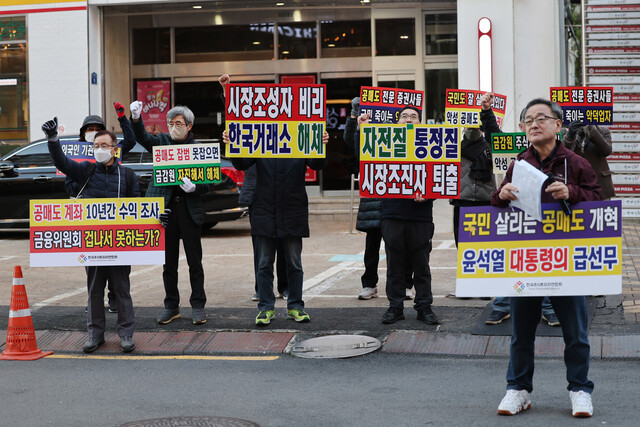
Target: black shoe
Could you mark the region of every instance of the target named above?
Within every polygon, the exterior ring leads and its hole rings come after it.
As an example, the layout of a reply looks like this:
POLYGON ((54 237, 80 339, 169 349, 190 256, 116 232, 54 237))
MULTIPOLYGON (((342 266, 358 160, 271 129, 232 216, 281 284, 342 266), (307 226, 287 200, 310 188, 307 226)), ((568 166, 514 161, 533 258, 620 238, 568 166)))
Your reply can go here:
POLYGON ((541 319, 547 322, 549 326, 551 326, 555 327, 560 326, 560 323, 555 313, 551 312, 552 313, 543 314, 541 319))
POLYGON ((85 343, 83 347, 83 352, 86 353, 91 353, 98 349, 100 345, 104 344, 105 342, 103 338, 98 339, 96 338, 89 338, 85 343))
POLYGON ((121 338, 121 351, 125 353, 127 353, 132 352, 135 348, 135 344, 131 336, 124 336, 122 337, 121 338))
POLYGON ((493 310, 490 314, 485 321, 485 324, 490 325, 496 325, 501 323, 501 322, 510 318, 510 313, 501 311, 493 310))
POLYGON ((431 308, 432 307, 426 308, 428 309, 418 311, 417 316, 417 320, 425 323, 429 325, 434 325, 438 324, 438 320, 436 316, 433 312, 431 308))
POLYGON ((174 320, 179 318, 181 317, 180 312, 178 308, 174 309, 165 308, 162 312, 159 318, 157 319, 157 323, 162 324, 167 324, 174 320))
POLYGON ((382 323, 385 324, 391 324, 396 322, 400 320, 404 320, 405 318, 402 310, 400 310, 389 308, 384 314, 382 318, 382 323))
POLYGON ((110 313, 117 313, 117 308, 114 304, 114 306, 109 306, 108 311, 110 313))
POLYGON ((206 318, 206 314, 204 308, 193 308, 192 311, 192 322, 194 325, 198 325, 206 323, 207 319, 206 318))

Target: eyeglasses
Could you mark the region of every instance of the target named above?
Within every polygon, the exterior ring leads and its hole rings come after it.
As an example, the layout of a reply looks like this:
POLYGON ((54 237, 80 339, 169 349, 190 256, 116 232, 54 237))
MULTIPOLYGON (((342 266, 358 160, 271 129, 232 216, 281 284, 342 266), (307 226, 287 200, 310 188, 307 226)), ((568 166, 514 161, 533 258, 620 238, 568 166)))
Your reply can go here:
POLYGON ((103 149, 112 149, 116 147, 115 145, 106 144, 106 143, 104 144, 95 144, 93 145, 94 149, 102 148, 103 149))
POLYGON ((541 125, 547 120, 561 120, 556 117, 552 117, 544 115, 542 116, 538 116, 534 118, 530 118, 523 121, 524 126, 528 127, 532 125, 534 121, 537 125, 541 125))
POLYGON ((85 128, 85 132, 88 131, 99 131, 103 129, 103 128, 99 126, 94 126, 90 125, 85 128))
POLYGON ((181 122, 167 122, 168 127, 174 127, 179 128, 186 127, 186 124, 181 122))
POLYGON ((400 117, 400 119, 407 120, 409 119, 414 120, 419 120, 419 116, 415 114, 402 114, 400 117))

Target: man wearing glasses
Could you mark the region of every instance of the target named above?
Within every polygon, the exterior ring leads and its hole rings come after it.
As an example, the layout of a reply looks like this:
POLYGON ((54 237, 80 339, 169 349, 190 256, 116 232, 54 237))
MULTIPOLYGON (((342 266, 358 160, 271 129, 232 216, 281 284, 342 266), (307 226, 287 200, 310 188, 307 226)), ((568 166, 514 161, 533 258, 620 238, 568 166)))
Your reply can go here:
MULTIPOLYGON (((204 273, 202 262, 201 228, 205 217, 201 195, 211 188, 205 184, 194 184, 185 176, 182 185, 176 186, 155 186, 153 179, 146 193, 146 197, 163 197, 169 213, 165 233, 165 264, 163 268, 163 279, 165 291, 164 308, 157 320, 159 324, 166 324, 181 317, 179 308, 180 298, 178 287, 178 270, 179 244, 181 237, 189 267, 191 291, 190 302, 192 309, 192 324, 197 325, 207 323, 205 310, 206 298, 204 287, 204 273)), ((197 144, 191 131, 194 120, 194 113, 187 106, 177 106, 168 111, 166 118, 169 132, 153 135, 148 133, 140 116, 143 102, 135 101, 130 105, 132 124, 136 139, 144 148, 151 152, 154 146, 180 144, 197 144)))
MULTIPOLYGON (((416 194, 413 199, 382 199, 381 218, 381 232, 384 239, 387 262, 386 294, 389 301, 389 307, 382 317, 382 324, 392 324, 405 319, 403 308, 411 275, 407 273, 407 269, 413 270, 413 284, 415 288, 414 308, 417 312, 417 320, 428 325, 438 325, 438 319, 431 307, 433 301, 429 260, 434 232, 433 213, 433 199, 424 199, 421 194, 416 194)), ((400 111, 398 124, 421 124, 420 113, 415 107, 409 106, 400 111)), ((368 114, 363 114, 358 119, 359 124, 367 123, 369 119, 368 114)))
MULTIPOLYGON (((77 162, 69 158, 63 153, 58 137, 58 124, 57 117, 41 126, 48 139, 48 148, 55 166, 75 182, 80 189, 77 196, 87 198, 140 197, 137 177, 132 170, 121 165, 115 157, 117 142, 116 135, 106 130, 97 131, 93 140, 95 163, 87 161, 77 162)), ((129 278, 131 266, 86 266, 88 292, 87 327, 89 338, 83 346, 84 353, 91 353, 104 343, 105 321, 104 294, 107 278, 113 286, 117 311, 117 332, 121 339, 121 350, 126 353, 135 350, 135 345, 132 338, 135 325, 129 278)), ((130 135, 130 129, 126 129, 125 134, 130 135)))
MULTIPOLYGON (((541 199, 544 204, 564 199, 570 204, 601 199, 601 188, 598 184, 596 175, 588 162, 556 141, 556 134, 561 130, 563 113, 558 104, 544 99, 535 99, 526 106, 521 117, 520 129, 525 131, 531 146, 518 156, 546 174, 551 173, 555 180, 542 189, 541 199)), ((532 384, 534 368, 534 345, 536 329, 541 317, 541 307, 543 297, 511 297, 512 334, 509 364, 507 374, 507 391, 498 408, 498 415, 514 415, 531 407, 530 394, 533 388, 532 384)), ((588 378, 590 347, 588 339, 588 316, 585 296, 551 296, 550 300, 560 322, 565 344, 564 356, 573 417, 590 417, 593 411, 591 397, 594 385, 588 378)), ((513 200, 517 200, 518 190, 511 182, 514 164, 512 162, 501 185, 492 195, 491 202, 493 206, 506 207, 513 200)))

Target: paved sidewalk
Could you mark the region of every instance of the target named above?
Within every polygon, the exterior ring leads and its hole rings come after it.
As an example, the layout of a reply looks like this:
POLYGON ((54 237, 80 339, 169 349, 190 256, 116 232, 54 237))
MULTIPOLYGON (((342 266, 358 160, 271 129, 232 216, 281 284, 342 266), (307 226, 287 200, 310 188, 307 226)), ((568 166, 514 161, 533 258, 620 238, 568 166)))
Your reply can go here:
MULTIPOLYGON (((137 348, 133 355, 202 355, 242 355, 287 354, 289 348, 298 341, 316 336, 331 334, 361 334, 376 337, 383 343, 381 351, 389 353, 404 353, 474 357, 508 357, 509 336, 472 335, 473 328, 479 321, 486 302, 477 300, 456 300, 443 304, 434 304, 434 310, 441 320, 441 326, 428 326, 415 321, 415 314, 408 303, 405 310, 406 320, 393 325, 381 325, 380 320, 385 308, 384 297, 374 301, 355 302, 349 307, 322 305, 308 308, 313 320, 306 325, 284 320, 282 301, 278 302, 276 319, 267 329, 256 329, 253 320, 256 312, 254 303, 248 302, 241 307, 207 307, 208 323, 202 327, 191 325, 190 310, 183 308, 183 318, 163 327, 155 323, 158 307, 136 307, 137 331, 134 336, 137 348)), ((640 359, 640 221, 625 219, 623 227, 623 294, 596 298, 595 311, 590 332, 593 359, 640 359)), ((84 306, 49 306, 33 312, 39 348, 65 354, 82 354, 80 349, 86 338, 84 306)), ((561 357, 564 345, 560 336, 539 336, 536 343, 537 355, 549 357, 561 357)), ((94 354, 120 354, 118 336, 108 332, 106 345, 94 354)), ((0 305, 0 350, 4 348, 9 307, 0 305)), ((115 331, 115 315, 107 314, 107 331, 115 331)), ((334 301, 347 301, 345 297, 334 301)))
MULTIPOLYGON (((291 331, 239 332, 229 331, 211 332, 180 331, 182 332, 139 332, 135 334, 136 350, 126 356, 150 356, 171 355, 175 356, 220 355, 274 355, 287 354, 290 347, 298 341, 299 336, 291 331)), ((401 331, 391 331, 384 341, 381 351, 387 353, 469 357, 508 357, 510 337, 504 336, 484 336, 456 333, 443 333, 419 331, 401 331)), ((591 357, 594 360, 640 359, 640 335, 600 336, 590 335, 591 357)), ((86 339, 86 333, 78 331, 56 331, 49 330, 36 332, 39 349, 53 351, 57 354, 83 354, 81 348, 86 339)), ((563 339, 559 337, 538 337, 536 341, 536 356, 562 358, 564 349, 563 339)), ((106 343, 91 355, 100 356, 108 356, 121 355, 119 338, 114 333, 105 335, 106 343)), ((5 337, 6 331, 0 331, 5 337)))

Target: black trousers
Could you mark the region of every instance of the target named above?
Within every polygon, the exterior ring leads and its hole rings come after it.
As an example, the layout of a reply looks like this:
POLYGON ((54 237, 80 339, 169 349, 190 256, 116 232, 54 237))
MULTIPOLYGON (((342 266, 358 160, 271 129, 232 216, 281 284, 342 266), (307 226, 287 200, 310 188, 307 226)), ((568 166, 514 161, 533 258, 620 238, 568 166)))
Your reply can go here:
MULTIPOLYGON (((372 288, 376 287, 379 279, 378 273, 379 255, 382 238, 382 232, 381 228, 374 228, 366 231, 364 259, 365 271, 361 277, 362 288, 372 288)), ((413 286, 413 271, 409 262, 409 264, 405 273, 406 288, 410 290, 413 286)))
MULTIPOLYGON (((283 294, 284 291, 288 291, 288 287, 287 268, 284 253, 284 248, 282 239, 277 239, 276 250, 276 263, 277 285, 278 294, 283 294)), ((258 293, 258 283, 257 278, 258 274, 259 258, 256 248, 256 238, 258 237, 252 235, 253 256, 254 262, 255 292, 258 293)))
POLYGON ((431 277, 429 265, 429 257, 432 247, 431 241, 434 231, 434 224, 430 222, 418 222, 389 219, 382 219, 382 234, 384 239, 387 259, 387 275, 386 292, 390 308, 403 311, 403 304, 406 296, 407 280, 406 272, 410 265, 413 270, 413 277, 415 290, 414 307, 418 312, 431 306, 433 299, 431 287, 431 277))
POLYGON ((117 332, 120 337, 127 336, 132 336, 135 328, 135 324, 133 306, 130 291, 130 284, 129 275, 131 270, 131 266, 102 266, 94 267, 86 267, 88 294, 87 319, 87 329, 88 333, 91 338, 100 339, 104 338, 105 326, 104 290, 106 285, 107 279, 112 286, 115 294, 115 301, 117 309, 117 332))
POLYGON ((204 308, 206 301, 204 286, 204 272, 202 262, 201 226, 194 223, 188 210, 183 196, 173 197, 168 207, 171 211, 165 233, 165 264, 163 268, 163 279, 165 291, 164 307, 170 309, 179 309, 180 298, 178 287, 178 270, 179 248, 180 239, 182 239, 189 269, 191 290, 190 303, 193 308, 204 308))

